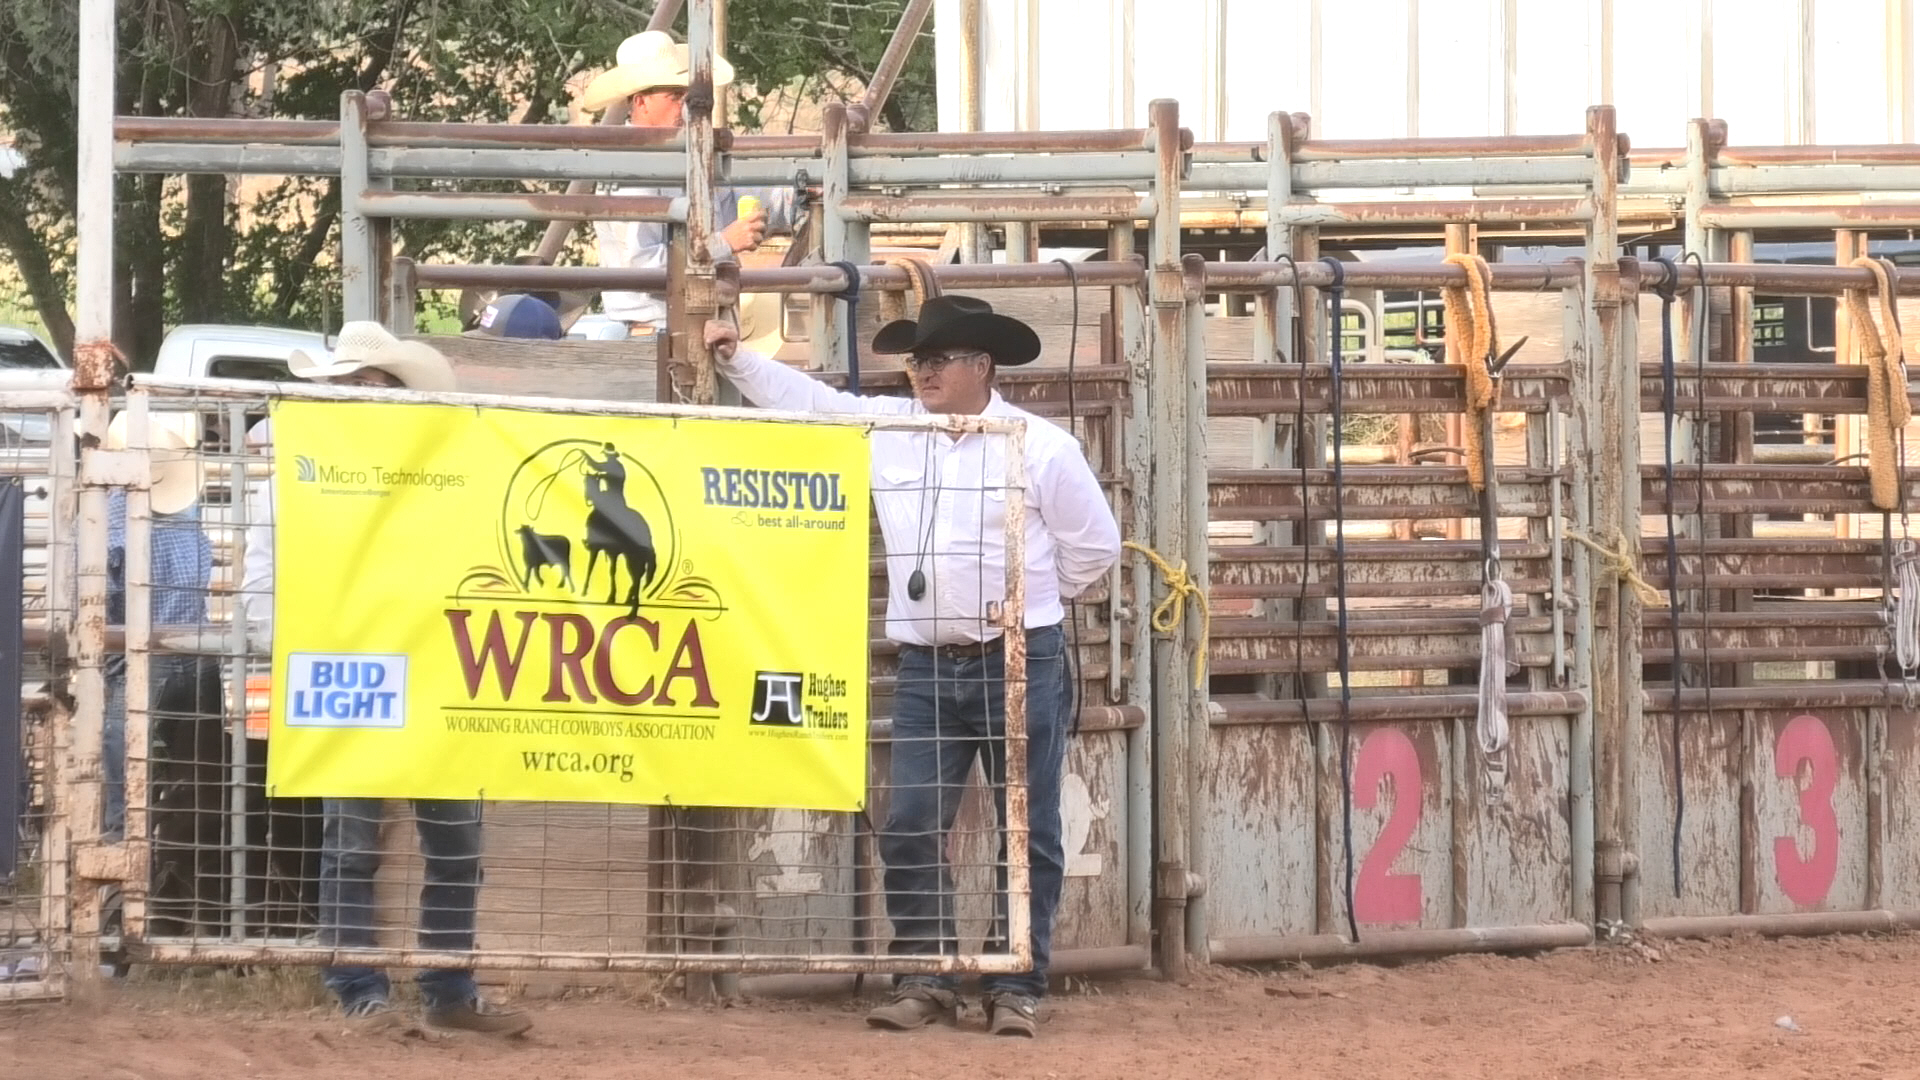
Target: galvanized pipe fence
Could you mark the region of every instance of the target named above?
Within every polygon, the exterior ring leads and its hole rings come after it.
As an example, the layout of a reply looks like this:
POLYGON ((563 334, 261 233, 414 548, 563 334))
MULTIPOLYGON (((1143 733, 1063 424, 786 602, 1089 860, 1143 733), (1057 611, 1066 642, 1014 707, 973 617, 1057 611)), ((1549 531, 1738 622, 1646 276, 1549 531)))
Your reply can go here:
MULTIPOLYGON (((1804 450, 1754 439, 1774 418, 1863 414, 1868 376, 1843 346, 1832 364, 1755 363, 1754 297, 1829 295, 1874 284, 1864 268, 1752 264, 1753 239, 1834 228, 1838 253, 1865 249, 1857 230, 1911 224, 1902 204, 1755 205, 1773 193, 1898 191, 1920 162, 1914 147, 1728 149, 1722 129, 1697 121, 1684 152, 1633 152, 1601 107, 1578 134, 1536 138, 1315 141, 1304 116, 1274 114, 1264 143, 1196 145, 1167 101, 1139 131, 1032 133, 860 134, 833 108, 820 138, 735 135, 698 120, 686 131, 407 123, 379 95, 346 95, 341 122, 118 120, 113 165, 123 171, 313 174, 343 178, 345 311, 411 331, 417 292, 430 289, 640 289, 669 295, 668 332, 624 355, 658 365, 661 395, 702 392, 698 325, 751 291, 808 295, 804 361, 843 386, 850 326, 841 261, 856 264, 863 297, 910 287, 901 267, 870 264, 876 225, 1018 223, 1019 230, 1100 238, 1095 262, 933 265, 940 285, 1044 312, 1084 303, 1095 315, 1089 360, 1001 374, 1007 399, 1073 425, 1130 536, 1207 583, 1213 608, 1157 633, 1150 616, 1167 592, 1149 565, 1134 558, 1075 614, 1083 704, 1068 767, 1068 890, 1056 943, 1058 972, 1307 958, 1551 947, 1622 933, 1803 932, 1920 922, 1920 849, 1908 850, 1912 704, 1898 681, 1871 673, 1888 648, 1886 557, 1846 431, 1804 450), (1485 495, 1460 461, 1469 384, 1461 365, 1426 362, 1445 331, 1438 298, 1419 300, 1407 350, 1379 344, 1389 307, 1469 283, 1459 263, 1320 262, 1328 247, 1424 235, 1463 255, 1527 234, 1571 239, 1578 255, 1556 263, 1493 263, 1488 281, 1505 340, 1532 339, 1503 371, 1485 495), (412 217, 586 220, 614 215, 669 223, 678 248, 669 269, 443 266, 392 258, 394 222, 412 217), (817 220, 805 265, 739 268, 704 257, 718 184, 794 187, 817 220), (1483 589, 1492 536, 1512 595, 1504 708, 1510 726, 1497 771, 1480 749, 1483 589), (621 181, 681 189, 658 199, 447 190, 462 180, 621 181), (1672 225, 1707 265, 1621 259, 1623 226, 1672 225), (1197 256, 1210 227, 1265 230, 1264 258, 1234 263, 1197 256), (1675 288, 1676 358, 1660 361, 1657 289, 1675 288), (1383 422, 1335 451, 1333 410, 1383 422), (1669 560, 1663 511, 1671 496, 1676 544, 1669 560), (1678 614, 1653 601, 1673 583, 1678 614)), ((100 942, 99 883, 143 889, 151 867, 55 811, 73 834, 71 919, 51 934, 85 971, 100 942)), ((130 611, 123 642, 97 615, 75 621, 72 675, 142 638, 130 611)), ((716 812, 691 831, 841 834, 850 825, 716 812)), ((77 809, 98 797, 98 758, 57 743, 52 775, 77 809)), ((88 449, 68 467, 93 490, 137 489, 136 468, 88 449)), ((90 353, 73 384, 104 427, 108 370, 90 353)), ((636 889, 660 889, 658 848, 688 834, 653 822, 636 889)), ((875 874, 872 852, 819 855, 826 876, 875 874)), ((87 556, 99 515, 79 519, 81 589, 101 570, 87 556)), ((900 373, 867 365, 865 392, 905 393, 900 373)), ((532 966, 593 967, 533 948, 506 959, 532 966)), ((885 919, 836 907, 798 926, 885 919)), ((550 859, 579 840, 542 818, 550 859)), ((1087 319, 1041 327, 1055 353, 1087 319)), ((70 731, 86 728, 94 697, 80 694, 70 731)), ((876 688, 891 675, 889 649, 875 646, 876 688)), ((1920 273, 1894 272, 1901 295, 1920 291, 1920 273)), ((264 939, 248 956, 300 955, 264 939)))

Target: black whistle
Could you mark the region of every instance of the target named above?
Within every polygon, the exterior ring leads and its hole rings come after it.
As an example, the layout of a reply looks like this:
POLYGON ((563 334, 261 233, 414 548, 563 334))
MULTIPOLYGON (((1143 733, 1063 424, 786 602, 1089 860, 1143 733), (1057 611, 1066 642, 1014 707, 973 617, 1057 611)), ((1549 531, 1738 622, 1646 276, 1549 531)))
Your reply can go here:
POLYGON ((910 576, 907 586, 907 593, 910 599, 916 601, 922 599, 926 591, 926 579, 923 570, 916 569, 910 576))

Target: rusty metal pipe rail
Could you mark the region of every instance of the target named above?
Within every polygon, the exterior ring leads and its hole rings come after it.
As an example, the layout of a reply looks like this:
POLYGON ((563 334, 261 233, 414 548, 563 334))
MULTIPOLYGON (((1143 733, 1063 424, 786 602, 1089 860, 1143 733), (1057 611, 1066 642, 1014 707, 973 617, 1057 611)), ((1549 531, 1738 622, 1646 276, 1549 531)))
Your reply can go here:
MULTIPOLYGON (((1347 288, 1437 289, 1468 284, 1465 270, 1458 266, 1437 261, 1429 263, 1384 264, 1344 263, 1347 288)), ((1262 292, 1294 285, 1296 271, 1285 262, 1205 262, 1205 289, 1222 292, 1262 292)), ((1571 258, 1552 264, 1492 264, 1494 290, 1523 292, 1580 287, 1585 273, 1583 261, 1571 258)), ((1329 288, 1333 283, 1331 269, 1311 260, 1298 265, 1298 284, 1314 288, 1329 288)))
POLYGON ((977 193, 950 191, 919 195, 850 195, 839 201, 838 211, 847 221, 871 223, 894 222, 1000 222, 1010 220, 1037 222, 1121 222, 1151 219, 1155 212, 1155 198, 1127 192, 1106 194, 1075 190, 1059 194, 977 193))
MULTIPOLYGON (((656 290, 666 287, 666 271, 599 267, 563 267, 417 263, 411 269, 419 288, 578 289, 633 288, 656 290)), ((929 268, 943 287, 956 290, 1066 286, 1076 280, 1081 286, 1136 286, 1144 283, 1145 269, 1136 260, 1077 263, 1071 273, 1058 263, 988 264, 948 264, 929 268)), ((839 268, 828 266, 746 268, 739 271, 740 291, 833 294, 846 289, 846 276, 839 268)), ((906 289, 911 286, 907 272, 895 266, 860 266, 862 289, 906 289)))
MULTIPOLYGON (((1349 189, 1513 186, 1526 189, 1529 194, 1578 195, 1586 190, 1592 171, 1591 160, 1580 156, 1555 158, 1372 160, 1294 162, 1290 169, 1295 193, 1349 189)), ((1197 162, 1190 167, 1185 191, 1266 191, 1271 179, 1270 163, 1236 160, 1232 162, 1197 162)))
MULTIPOLYGON (((1736 711, 1761 709, 1866 707, 1892 705, 1904 707, 1905 691, 1898 683, 1875 680, 1811 680, 1807 681, 1744 687, 1715 686, 1710 693, 1714 710, 1736 711)), ((1675 701, 1671 687, 1651 687, 1642 690, 1643 706, 1648 713, 1671 713, 1675 701)), ((1689 688, 1680 692, 1680 706, 1683 711, 1702 711, 1707 707, 1709 695, 1705 688, 1689 688)))
MULTIPOLYGON (((1465 466, 1380 466, 1345 470, 1345 518, 1356 521, 1413 518, 1478 518, 1482 501, 1468 483, 1465 466)), ((1208 504, 1212 521, 1327 521, 1333 517, 1332 474, 1331 469, 1306 469, 1307 508, 1300 506, 1302 482, 1300 469, 1213 469, 1209 477, 1208 504)), ((1539 518, 1552 513, 1547 485, 1566 481, 1548 469, 1523 466, 1500 466, 1495 472, 1501 489, 1501 516, 1539 518)))
POLYGON ((536 220, 685 222, 689 203, 684 197, 453 192, 400 192, 367 190, 348 200, 361 212, 371 217, 452 220, 536 220))
POLYGON ((1578 198, 1494 198, 1468 200, 1396 201, 1291 204, 1282 210, 1271 212, 1270 216, 1293 226, 1329 227, 1350 226, 1433 226, 1453 224, 1554 226, 1583 224, 1596 218, 1597 204, 1590 195, 1578 198))
MULTIPOLYGON (((667 127, 415 122, 381 119, 368 124, 368 142, 374 147, 413 146, 584 149, 685 149, 684 131, 667 127)), ((1154 150, 1155 142, 1152 128, 1016 132, 895 132, 850 134, 847 141, 851 151, 903 156, 1010 153, 1063 154, 1154 150)), ((297 146, 339 145, 340 127, 338 120, 271 120, 124 116, 116 118, 113 138, 120 143, 173 144, 207 143, 297 146)), ((714 129, 715 150, 745 155, 811 154, 821 151, 822 139, 817 135, 786 136, 743 134, 727 128, 714 129)), ((1192 147, 1192 132, 1182 129, 1182 149, 1192 147)))
MULTIPOLYGON (((1325 412, 1332 406, 1330 365, 1277 363, 1215 361, 1207 366, 1208 412, 1211 417, 1263 417, 1295 413, 1303 394, 1308 412, 1325 412)), ((1444 413, 1465 411, 1466 399, 1464 367, 1446 364, 1363 364, 1346 367, 1343 372, 1343 406, 1352 413, 1444 413)), ((1501 411, 1545 414, 1556 403, 1565 411, 1570 407, 1572 371, 1568 363, 1514 363, 1503 373, 1501 411)))
MULTIPOLYGON (((1706 541, 1707 589, 1773 590, 1828 589, 1880 589, 1886 584, 1880 544, 1877 540, 1838 540, 1715 538, 1706 541)), ((1702 558, 1699 541, 1690 539, 1680 543, 1678 584, 1684 588, 1700 588, 1702 558)), ((1664 588, 1669 577, 1666 558, 1657 545, 1643 546, 1642 576, 1657 588, 1664 588)))
MULTIPOLYGON (((1465 158, 1519 158, 1549 156, 1592 156, 1592 145, 1585 133, 1548 136, 1424 137, 1400 139, 1306 139, 1296 143, 1291 154, 1293 161, 1395 160, 1465 158)), ((1195 162, 1267 161, 1269 142, 1221 141, 1192 144, 1191 149, 1195 162)))
MULTIPOLYGON (((1879 514, 1870 502, 1865 465, 1823 466, 1763 466, 1736 464, 1676 464, 1675 469, 1675 504, 1691 513, 1697 505, 1697 490, 1705 483, 1705 514, 1879 514)), ((1667 488, 1663 467, 1655 463, 1640 466, 1642 505, 1651 513, 1664 504, 1667 488)), ((1910 480, 1908 500, 1920 499, 1920 480, 1910 480)))
MULTIPOLYGON (((1350 541, 1346 552, 1348 596, 1359 598, 1479 596, 1484 556, 1477 541, 1350 541)), ((1304 555, 1298 546, 1216 545, 1209 550, 1209 598, 1215 602, 1240 599, 1285 599, 1331 595, 1332 556, 1328 547, 1309 548, 1304 555)), ((1516 594, 1540 594, 1552 587, 1554 576, 1548 563, 1551 545, 1523 543, 1502 544, 1505 578, 1516 594)))
MULTIPOLYGON (((1714 164, 1722 166, 1826 165, 1920 165, 1920 144, 1887 143, 1883 144, 1789 145, 1730 146, 1717 148, 1713 156, 1714 164)), ((1687 167, 1687 152, 1685 148, 1647 148, 1630 151, 1628 158, 1635 169, 1683 169, 1687 167)))
POLYGON ((1396 957, 1423 957, 1470 953, 1520 951, 1583 947, 1593 943, 1593 931, 1584 924, 1547 924, 1535 926, 1409 930, 1366 931, 1356 943, 1338 934, 1310 934, 1214 938, 1209 941, 1210 959, 1216 964, 1243 964, 1396 957))
MULTIPOLYGON (((1866 412, 1867 370, 1858 364, 1751 364, 1712 362, 1706 365, 1704 404, 1701 400, 1700 380, 1691 364, 1679 372, 1676 401, 1680 411, 1690 413, 1701 407, 1713 412, 1860 414, 1866 412)), ((1661 409, 1662 377, 1659 363, 1644 363, 1639 366, 1641 412, 1658 413, 1661 409)), ((1909 389, 1910 399, 1920 406, 1920 390, 1909 389)))
MULTIPOLYGON (((1776 294, 1795 295, 1836 296, 1850 289, 1875 289, 1876 280, 1870 271, 1862 268, 1791 264, 1713 263, 1702 266, 1690 262, 1677 264, 1675 281, 1681 289, 1705 285, 1753 288, 1776 294)), ((1661 263, 1630 261, 1642 292, 1652 292, 1666 283, 1670 272, 1661 263)), ((1900 295, 1920 295, 1920 270, 1897 267, 1893 278, 1900 295)), ((1804 207, 1716 207, 1715 212, 1726 210, 1772 213, 1776 210, 1798 212, 1804 207)), ((1842 209, 1871 211, 1879 208, 1869 205, 1842 209)), ((1725 227, 1746 228, 1740 224, 1731 224, 1725 227)))
MULTIPOLYGON (((1351 701, 1350 715, 1354 722, 1436 721, 1472 718, 1478 714, 1478 695, 1453 691, 1428 692, 1396 688, 1393 692, 1380 694, 1357 692, 1351 701)), ((1339 701, 1315 697, 1304 701, 1243 695, 1215 695, 1212 700, 1211 726, 1339 721, 1339 701)), ((1507 697, 1508 715, 1518 717, 1572 716, 1586 707, 1587 697, 1582 691, 1515 692, 1507 697)))

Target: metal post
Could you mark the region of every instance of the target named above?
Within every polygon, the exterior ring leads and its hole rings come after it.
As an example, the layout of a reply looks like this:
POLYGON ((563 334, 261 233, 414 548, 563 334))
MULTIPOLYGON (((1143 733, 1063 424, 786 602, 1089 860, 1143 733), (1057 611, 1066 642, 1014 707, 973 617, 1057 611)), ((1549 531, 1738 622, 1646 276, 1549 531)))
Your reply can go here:
POLYGON ((78 615, 73 653, 75 710, 68 740, 55 739, 55 768, 69 799, 64 816, 74 849, 75 867, 71 922, 73 967, 83 981, 98 977, 101 894, 80 863, 99 843, 102 800, 102 741, 105 700, 104 656, 106 617, 106 486, 87 474, 84 459, 105 437, 116 354, 112 337, 114 182, 112 159, 116 29, 114 0, 81 0, 79 34, 77 253, 77 290, 74 387, 80 399, 80 440, 83 458, 78 496, 77 581, 78 615), (59 746, 64 740, 71 754, 61 762, 59 746))
MULTIPOLYGON (((1209 575, 1207 413, 1204 291, 1204 256, 1190 253, 1184 257, 1186 345, 1180 383, 1167 386, 1169 394, 1184 395, 1188 427, 1184 457, 1186 509, 1180 557, 1193 578, 1205 585, 1209 575)), ((1209 963, 1209 933, 1206 883, 1210 873, 1206 831, 1213 821, 1199 810, 1197 793, 1204 790, 1212 743, 1210 693, 1206 678, 1196 682, 1191 676, 1195 655, 1206 656, 1210 643, 1198 618, 1190 617, 1182 624, 1185 640, 1175 654, 1181 658, 1179 686, 1186 690, 1184 714, 1189 837, 1188 842, 1188 901, 1186 915, 1188 949, 1197 963, 1209 963)), ((1170 193, 1175 204, 1178 192, 1170 193)))
POLYGON ((715 197, 714 184, 715 167, 713 58, 714 0, 692 0, 689 12, 688 37, 690 68, 685 104, 687 152, 687 262, 684 280, 686 325, 679 329, 685 334, 686 354, 694 369, 694 404, 714 404, 716 384, 711 352, 704 343, 704 324, 717 313, 714 290, 715 197))
POLYGON ((354 89, 342 94, 339 133, 341 160, 341 209, 343 321, 376 320, 381 307, 378 241, 372 220, 363 212, 362 197, 372 186, 369 174, 366 95, 354 89))
MULTIPOLYGON (((983 129, 983 107, 981 86, 984 66, 984 21, 983 0, 960 0, 959 67, 959 92, 961 100, 961 131, 977 132, 983 129)), ((962 262, 989 262, 986 253, 986 230, 980 224, 969 222, 959 224, 959 257, 962 262)))
MULTIPOLYGON (((841 204, 848 194, 848 118, 845 106, 834 104, 823 108, 823 163, 822 200, 817 212, 823 262, 851 261, 849 225, 841 213, 841 204)), ((812 298, 811 341, 814 367, 821 370, 846 370, 846 341, 859 330, 849 324, 844 306, 831 295, 815 293, 812 298)))
MULTIPOLYGON (((1146 317, 1143 291, 1135 285, 1113 288, 1113 308, 1128 376, 1129 397, 1137 406, 1126 419, 1125 466, 1130 492, 1131 527, 1134 535, 1149 535, 1154 513, 1152 486, 1155 430, 1148 410, 1152 385, 1153 349, 1146 317)), ((1152 941, 1153 765, 1153 726, 1143 724, 1127 730, 1128 862, 1128 944, 1148 946, 1152 941)), ((1152 631, 1146 614, 1152 603, 1153 578, 1150 568, 1137 565, 1131 574, 1131 591, 1123 595, 1116 589, 1112 601, 1116 613, 1112 633, 1120 634, 1123 611, 1132 645, 1131 667, 1126 674, 1126 702, 1151 702, 1153 695, 1152 631)), ((1110 254, 1117 260, 1132 258, 1135 240, 1133 222, 1111 226, 1110 254)))
MULTIPOLYGON (((1623 428, 1637 423, 1637 385, 1630 418, 1625 411, 1619 374, 1620 325, 1624 317, 1615 199, 1617 187, 1617 141, 1613 108, 1601 105, 1587 110, 1587 136, 1593 160, 1592 196, 1596 213, 1587 230, 1587 293, 1591 303, 1586 325, 1585 392, 1573 394, 1574 426, 1581 440, 1574 457, 1591 459, 1588 518, 1599 543, 1612 549, 1623 542, 1620 527, 1625 469, 1630 469, 1637 484, 1637 462, 1624 459, 1623 428)), ((1596 783, 1596 918, 1609 923, 1621 920, 1625 825, 1624 776, 1630 747, 1624 738, 1621 661, 1622 638, 1636 634, 1638 627, 1621 624, 1622 589, 1615 575, 1590 575, 1591 603, 1593 630, 1591 702, 1587 712, 1593 718, 1596 783)))
MULTIPOLYGON (((1178 102, 1162 99, 1150 103, 1149 114, 1158 161, 1154 185, 1156 213, 1150 228, 1149 292, 1152 306, 1154 358, 1149 373, 1154 445, 1151 544, 1175 560, 1187 544, 1187 515, 1205 510, 1189 489, 1189 439, 1199 418, 1192 416, 1186 388, 1189 344, 1185 325, 1188 315, 1187 284, 1180 260, 1179 196, 1182 158, 1178 102)), ((1189 787, 1187 724, 1207 720, 1191 714, 1192 628, 1155 646, 1153 722, 1157 748, 1159 829, 1156 881, 1161 972, 1170 979, 1184 980, 1188 972, 1187 914, 1191 800, 1189 787)))

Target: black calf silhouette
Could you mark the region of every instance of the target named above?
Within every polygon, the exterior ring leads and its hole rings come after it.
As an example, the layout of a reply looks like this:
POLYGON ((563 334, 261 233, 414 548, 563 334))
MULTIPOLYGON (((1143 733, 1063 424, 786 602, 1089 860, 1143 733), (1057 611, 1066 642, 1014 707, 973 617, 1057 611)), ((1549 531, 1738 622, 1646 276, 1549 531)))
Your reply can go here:
POLYGON ((570 541, 566 536, 536 533, 530 526, 520 525, 517 530, 521 541, 524 567, 522 589, 527 589, 533 581, 544 585, 543 569, 548 566, 558 567, 563 576, 563 582, 570 591, 574 588, 570 568, 570 541))

